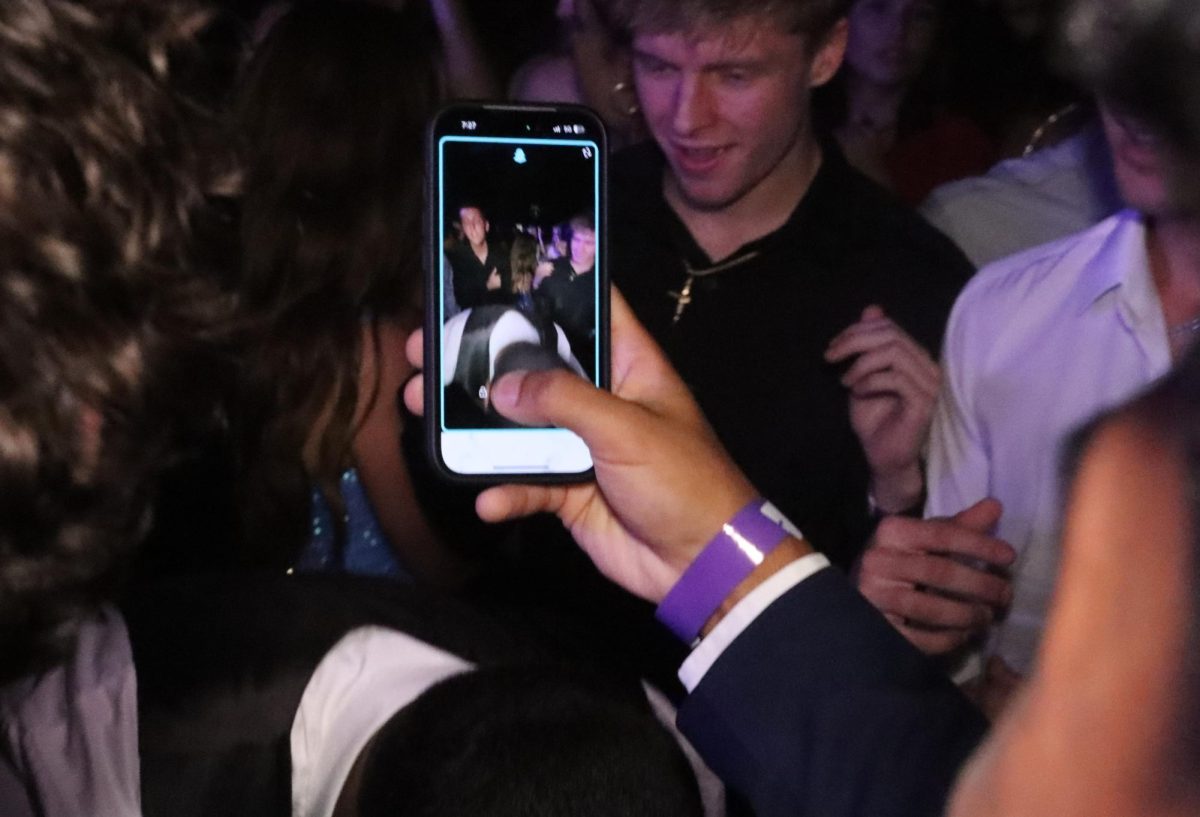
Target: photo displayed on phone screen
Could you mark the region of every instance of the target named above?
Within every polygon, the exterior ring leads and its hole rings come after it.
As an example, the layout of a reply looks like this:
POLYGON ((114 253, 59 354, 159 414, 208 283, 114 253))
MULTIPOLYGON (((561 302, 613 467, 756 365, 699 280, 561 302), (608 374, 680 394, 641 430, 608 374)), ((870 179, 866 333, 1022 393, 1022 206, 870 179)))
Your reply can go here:
POLYGON ((487 131, 512 131, 513 127, 487 127, 489 120, 480 115, 479 120, 451 118, 447 133, 434 134, 438 231, 441 238, 439 304, 441 384, 439 444, 442 461, 455 473, 584 473, 592 466, 586 448, 575 435, 560 429, 523 427, 499 415, 490 404, 489 391, 496 380, 510 371, 562 369, 601 385, 600 308, 601 203, 603 142, 566 115, 559 124, 541 124, 527 135, 496 135, 487 131))

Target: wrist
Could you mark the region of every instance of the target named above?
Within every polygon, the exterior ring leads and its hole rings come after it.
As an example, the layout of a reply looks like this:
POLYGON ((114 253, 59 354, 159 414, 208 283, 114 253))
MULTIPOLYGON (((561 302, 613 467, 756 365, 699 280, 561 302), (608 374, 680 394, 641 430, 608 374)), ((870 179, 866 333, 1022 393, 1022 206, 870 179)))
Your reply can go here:
POLYGON ((656 617, 684 642, 691 642, 714 626, 744 596, 784 566, 807 552, 800 533, 771 505, 758 496, 729 517, 716 534, 698 553, 667 592, 657 610, 656 617))
POLYGON ((708 635, 734 607, 754 590, 784 568, 801 558, 815 552, 805 540, 789 537, 764 558, 764 559, 722 602, 716 611, 705 623, 700 632, 702 638, 708 635))
POLYGON ((874 511, 878 514, 900 514, 911 510, 925 502, 925 482, 923 470, 918 461, 910 465, 894 471, 888 472, 872 471, 870 485, 870 497, 874 511))

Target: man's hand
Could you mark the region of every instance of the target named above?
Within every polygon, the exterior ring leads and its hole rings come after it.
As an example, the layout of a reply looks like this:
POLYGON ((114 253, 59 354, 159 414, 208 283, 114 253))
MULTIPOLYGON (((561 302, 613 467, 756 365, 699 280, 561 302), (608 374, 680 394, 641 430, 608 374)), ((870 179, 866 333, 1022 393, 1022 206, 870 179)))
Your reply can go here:
POLYGON ((833 339, 824 355, 829 362, 837 363, 856 358, 840 382, 850 390, 850 421, 862 444, 871 472, 872 495, 878 508, 886 513, 899 513, 918 503, 923 492, 923 478, 920 465, 920 454, 928 433, 940 386, 940 369, 927 352, 875 305, 864 309, 861 320, 846 329, 833 339))
POLYGON ((988 660, 982 674, 977 678, 962 687, 963 691, 984 713, 993 724, 1001 716, 1025 681, 1025 677, 1016 672, 999 656, 993 655, 988 660))
POLYGON ((493 267, 486 280, 486 286, 487 290, 492 291, 500 289, 502 285, 502 282, 500 274, 497 268, 493 267))
MULTIPOLYGON (((573 374, 561 371, 510 374, 498 379, 490 393, 494 408, 509 418, 531 425, 553 424, 575 431, 588 445, 595 464, 596 482, 572 485, 510 485, 491 488, 479 496, 476 509, 484 520, 499 521, 546 511, 557 514, 602 573, 631 592, 658 603, 712 536, 757 493, 721 447, 685 386, 652 339, 640 325, 615 289, 612 298, 612 393, 602 391, 573 374)), ((405 403, 416 413, 422 408, 422 381, 417 377, 406 386, 405 403)), ((421 359, 421 339, 416 332, 407 345, 409 358, 416 366, 421 359)))
POLYGON ((1010 545, 989 535, 1001 515, 1001 505, 994 499, 985 499, 949 519, 917 520, 892 516, 882 520, 860 563, 856 581, 860 591, 909 641, 928 654, 948 653, 990 626, 998 610, 1008 607, 1012 597, 1011 581, 993 570, 1010 566, 1016 557, 1010 545))

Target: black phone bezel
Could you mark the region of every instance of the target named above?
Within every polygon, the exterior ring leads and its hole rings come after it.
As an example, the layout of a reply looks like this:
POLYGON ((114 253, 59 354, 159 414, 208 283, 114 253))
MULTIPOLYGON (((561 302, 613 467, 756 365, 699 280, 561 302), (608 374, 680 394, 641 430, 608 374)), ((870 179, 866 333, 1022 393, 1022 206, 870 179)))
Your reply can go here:
POLYGON ((609 241, 608 216, 608 135, 598 114, 584 106, 568 105, 517 104, 456 102, 444 106, 432 119, 427 130, 426 153, 425 261, 424 370, 426 374, 424 394, 425 428, 429 458, 442 477, 455 483, 485 485, 510 483, 563 484, 586 482, 594 478, 594 469, 573 473, 539 472, 509 472, 485 474, 465 474, 452 470, 441 456, 441 331, 440 318, 442 238, 439 234, 438 140, 449 133, 462 133, 461 128, 451 131, 441 127, 443 122, 474 121, 477 135, 512 137, 554 138, 553 128, 567 122, 585 123, 586 131, 583 135, 599 145, 599 180, 597 224, 598 263, 596 271, 599 295, 597 337, 599 366, 598 379, 601 388, 610 389, 610 282, 608 270, 609 241))

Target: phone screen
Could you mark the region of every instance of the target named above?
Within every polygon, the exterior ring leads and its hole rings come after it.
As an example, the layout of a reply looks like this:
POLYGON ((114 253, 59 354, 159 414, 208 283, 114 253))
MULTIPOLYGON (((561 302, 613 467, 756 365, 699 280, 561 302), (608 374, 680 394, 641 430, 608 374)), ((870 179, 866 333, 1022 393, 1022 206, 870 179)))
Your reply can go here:
POLYGON ((499 415, 490 404, 489 389, 502 374, 518 370, 563 369, 603 387, 607 384, 607 277, 605 273, 605 132, 596 115, 577 107, 455 105, 438 114, 431 131, 431 275, 427 313, 429 372, 437 375, 437 388, 426 390, 435 459, 444 471, 457 477, 568 479, 586 477, 593 466, 585 444, 571 432, 558 428, 521 426, 499 415))

